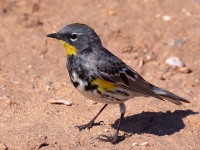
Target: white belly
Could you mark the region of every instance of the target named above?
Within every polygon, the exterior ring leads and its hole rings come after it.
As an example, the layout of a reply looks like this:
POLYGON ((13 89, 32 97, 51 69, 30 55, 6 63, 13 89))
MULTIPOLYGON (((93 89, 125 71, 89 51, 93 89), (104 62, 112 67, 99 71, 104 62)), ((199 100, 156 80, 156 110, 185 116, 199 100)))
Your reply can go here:
MULTIPOLYGON (((80 79, 74 71, 72 74, 72 78, 71 78, 74 82, 78 82, 79 84, 76 88, 82 95, 91 100, 102 103, 111 104, 118 104, 127 100, 131 98, 133 96, 128 96, 128 97, 123 95, 117 94, 117 95, 114 93, 108 93, 110 92, 106 93, 106 91, 103 95, 99 95, 101 94, 96 91, 98 90, 86 91, 85 88, 88 84, 87 82, 80 80, 80 79), (105 95, 110 95, 106 97, 105 95), (116 100, 117 99, 119 100, 116 100)), ((123 89, 118 88, 121 90, 123 89)))

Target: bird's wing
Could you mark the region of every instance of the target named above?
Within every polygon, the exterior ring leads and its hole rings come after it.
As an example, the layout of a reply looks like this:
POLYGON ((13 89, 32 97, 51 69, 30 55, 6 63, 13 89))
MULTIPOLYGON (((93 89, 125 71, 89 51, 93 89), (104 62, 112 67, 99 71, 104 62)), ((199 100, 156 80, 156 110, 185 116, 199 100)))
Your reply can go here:
POLYGON ((101 76, 99 77, 105 80, 105 81, 113 83, 117 86, 130 91, 137 93, 141 95, 148 96, 153 96, 158 98, 158 97, 152 90, 150 84, 146 81, 135 71, 131 68, 127 66, 124 62, 114 56, 110 56, 112 57, 104 57, 104 61, 98 61, 97 67, 98 73, 101 76))

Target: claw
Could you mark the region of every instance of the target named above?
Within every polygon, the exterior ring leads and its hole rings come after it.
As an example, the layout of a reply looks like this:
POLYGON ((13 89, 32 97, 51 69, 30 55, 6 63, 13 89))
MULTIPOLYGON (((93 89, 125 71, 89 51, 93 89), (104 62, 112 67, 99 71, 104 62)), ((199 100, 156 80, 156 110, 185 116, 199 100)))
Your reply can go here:
POLYGON ((98 137, 97 139, 98 139, 105 142, 112 142, 110 143, 115 144, 119 143, 119 142, 124 140, 125 139, 125 135, 121 136, 118 136, 118 133, 116 133, 113 135, 108 136, 110 135, 103 135, 103 134, 98 137))
POLYGON ((114 144, 117 143, 118 139, 118 134, 110 135, 111 136, 107 135, 103 135, 103 134, 99 136, 98 139, 105 142, 110 142, 114 144))
POLYGON ((74 126, 76 127, 80 130, 78 131, 81 131, 87 128, 88 129, 92 128, 94 124, 94 123, 95 122, 91 121, 87 124, 78 126, 74 126))
POLYGON ((104 122, 102 121, 96 123, 95 124, 93 120, 88 123, 84 125, 79 125, 78 127, 78 125, 74 127, 76 127, 80 130, 78 131, 81 131, 87 128, 87 129, 91 129, 93 126, 102 125, 100 124, 104 122))

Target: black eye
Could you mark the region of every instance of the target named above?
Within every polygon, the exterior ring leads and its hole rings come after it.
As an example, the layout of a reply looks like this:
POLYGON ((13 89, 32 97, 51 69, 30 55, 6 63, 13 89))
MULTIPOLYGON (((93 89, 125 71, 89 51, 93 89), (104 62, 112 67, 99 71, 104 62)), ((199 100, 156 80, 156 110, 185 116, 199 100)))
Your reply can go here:
POLYGON ((78 37, 79 36, 75 33, 72 33, 70 36, 70 40, 72 41, 76 41, 78 37))

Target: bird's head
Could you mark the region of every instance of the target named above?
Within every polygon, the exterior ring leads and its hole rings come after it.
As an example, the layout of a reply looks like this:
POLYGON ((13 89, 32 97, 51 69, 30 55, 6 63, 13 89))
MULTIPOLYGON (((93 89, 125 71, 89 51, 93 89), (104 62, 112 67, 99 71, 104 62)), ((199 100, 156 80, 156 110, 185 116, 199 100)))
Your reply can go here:
POLYGON ((59 31, 55 33, 49 34, 46 36, 49 37, 54 38, 60 41, 64 46, 67 52, 68 56, 72 56, 90 47, 98 46, 102 46, 100 38, 98 36, 92 28, 84 24, 77 23, 73 23, 66 26, 59 31))

